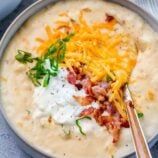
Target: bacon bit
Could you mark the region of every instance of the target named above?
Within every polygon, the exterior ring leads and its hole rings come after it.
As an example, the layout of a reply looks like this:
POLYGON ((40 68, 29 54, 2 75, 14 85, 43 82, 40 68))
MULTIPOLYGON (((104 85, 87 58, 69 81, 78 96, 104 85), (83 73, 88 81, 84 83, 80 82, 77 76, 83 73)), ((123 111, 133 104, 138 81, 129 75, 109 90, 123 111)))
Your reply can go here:
POLYGON ((111 133, 113 137, 113 143, 117 143, 120 137, 121 126, 120 125, 120 120, 118 119, 119 120, 113 119, 113 121, 112 121, 106 126, 108 131, 110 132, 108 133, 111 133))
POLYGON ((93 117, 96 121, 101 114, 102 114, 100 110, 99 109, 95 109, 93 113, 92 114, 93 117))
POLYGON ((83 97, 77 96, 73 96, 76 101, 83 106, 85 106, 91 104, 94 100, 94 98, 90 96, 83 97))
POLYGON ((113 115, 117 112, 115 106, 114 106, 108 102, 106 102, 107 106, 107 112, 111 115, 113 115))
POLYGON ((76 75, 74 73, 70 71, 67 77, 68 82, 71 84, 75 85, 76 81, 76 75))
POLYGON ((84 78, 86 79, 83 79, 81 83, 82 83, 83 87, 83 88, 87 94, 91 95, 92 93, 92 83, 88 77, 84 78))
POLYGON ((105 97, 103 95, 99 95, 98 97, 98 101, 102 102, 105 101, 105 97))
POLYGON ((82 84, 78 83, 79 84, 75 84, 75 87, 79 90, 83 89, 82 88, 82 84))
POLYGON ((121 119, 121 127, 128 128, 130 127, 129 122, 127 120, 121 119))
POLYGON ((117 143, 119 141, 120 135, 120 128, 115 128, 111 130, 111 134, 113 135, 113 143, 117 143))
POLYGON ((83 110, 80 115, 82 118, 82 116, 86 116, 90 115, 94 112, 95 108, 91 107, 90 108, 83 110))
POLYGON ((107 94, 109 86, 109 84, 105 82, 101 82, 103 83, 99 83, 99 84, 92 87, 91 86, 92 91, 92 95, 100 102, 103 102, 108 100, 107 94))
POLYGON ((102 126, 104 126, 113 121, 113 120, 112 116, 99 116, 97 122, 102 126))
POLYGON ((110 22, 115 19, 114 16, 107 14, 106 15, 106 20, 104 21, 109 22, 110 22))
POLYGON ((72 67, 70 71, 69 69, 69 73, 67 77, 67 78, 69 82, 69 83, 75 85, 80 91, 81 86, 83 88, 88 95, 92 95, 92 89, 91 91, 92 83, 89 77, 87 77, 84 73, 83 75, 82 70, 76 67, 72 67))
POLYGON ((80 81, 81 81, 86 78, 85 74, 83 74, 81 69, 74 67, 73 66, 73 71, 76 75, 76 79, 80 81))
POLYGON ((81 70, 78 68, 73 66, 73 70, 76 75, 80 75, 81 74, 81 70))
POLYGON ((107 110, 107 105, 105 104, 100 104, 100 106, 98 110, 100 110, 102 114, 103 113, 105 113, 103 112, 107 110))
POLYGON ((112 134, 113 138, 113 143, 114 143, 118 142, 120 135, 120 131, 122 127, 127 128, 129 128, 129 123, 127 120, 123 119, 113 104, 108 101, 108 95, 107 97, 108 92, 110 89, 110 83, 104 82, 99 82, 94 85, 91 81, 89 77, 84 74, 83 75, 82 69, 76 68, 77 67, 72 67, 71 72, 69 69, 69 73, 67 77, 69 82, 70 83, 74 85, 79 90, 83 88, 85 91, 87 95, 88 96, 83 97, 79 96, 73 96, 75 100, 83 106, 86 106, 90 104, 94 101, 97 101, 99 104, 99 108, 96 109, 96 108, 91 107, 82 111, 80 114, 81 118, 83 116, 89 116, 93 117, 100 126, 105 126, 110 134, 112 134), (105 115, 104 115, 104 112, 109 114, 105 115))
POLYGON ((107 89, 109 88, 109 84, 105 82, 101 82, 103 83, 99 83, 98 85, 92 87, 92 91, 96 98, 97 97, 101 95, 106 96, 107 94, 107 89))

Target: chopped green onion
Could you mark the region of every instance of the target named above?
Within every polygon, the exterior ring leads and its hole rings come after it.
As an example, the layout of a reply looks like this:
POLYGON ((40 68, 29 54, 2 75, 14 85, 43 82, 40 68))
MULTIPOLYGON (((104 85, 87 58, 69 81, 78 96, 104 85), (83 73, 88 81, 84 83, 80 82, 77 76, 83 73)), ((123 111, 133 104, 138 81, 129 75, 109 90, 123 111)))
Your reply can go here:
POLYGON ((55 53, 57 51, 57 47, 53 44, 53 45, 49 47, 47 55, 51 55, 55 53))
POLYGON ((66 37, 62 39, 57 40, 55 43, 50 46, 44 56, 35 58, 32 57, 31 53, 26 52, 21 50, 18 50, 18 54, 15 57, 17 61, 24 64, 29 63, 33 63, 31 62, 35 61, 35 65, 27 72, 28 77, 30 78, 32 82, 35 86, 39 86, 42 84, 43 87, 47 87, 51 76, 57 76, 59 67, 59 63, 62 62, 65 56, 66 50, 66 42, 69 42, 70 38, 75 34, 71 33, 66 37))
POLYGON ((40 86, 41 85, 37 78, 35 77, 35 73, 34 75, 31 71, 29 71, 26 73, 29 78, 35 86, 40 86))
POLYGON ((144 114, 140 112, 136 115, 138 115, 138 118, 140 118, 144 117, 144 114))
POLYGON ((76 34, 74 33, 70 33, 70 34, 62 40, 65 42, 69 42, 71 38, 76 34))
POLYGON ((84 116, 84 117, 77 119, 76 122, 77 127, 78 127, 81 134, 86 136, 86 133, 84 133, 80 124, 80 121, 84 119, 92 120, 90 119, 92 118, 88 116, 84 116))
POLYGON ((43 80, 43 87, 47 87, 48 84, 50 79, 50 74, 48 74, 50 73, 46 74, 43 80))
POLYGON ((18 50, 18 53, 15 57, 15 59, 19 61, 21 63, 26 64, 27 62, 32 63, 34 59, 32 57, 31 53, 26 52, 21 50, 18 50))

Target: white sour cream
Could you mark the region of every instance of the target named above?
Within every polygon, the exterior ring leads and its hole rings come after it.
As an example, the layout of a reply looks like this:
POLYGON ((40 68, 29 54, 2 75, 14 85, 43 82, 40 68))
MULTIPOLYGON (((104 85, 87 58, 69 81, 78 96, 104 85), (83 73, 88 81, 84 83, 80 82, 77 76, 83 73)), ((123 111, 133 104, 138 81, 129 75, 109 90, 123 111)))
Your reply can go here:
MULTIPOLYGON (((99 105, 95 102, 94 101, 91 105, 84 107, 78 104, 73 97, 74 95, 77 96, 84 96, 86 95, 84 91, 85 90, 78 90, 72 85, 67 81, 67 70, 63 69, 60 69, 60 70, 57 77, 52 77, 50 80, 48 87, 39 87, 35 88, 34 95, 34 101, 36 106, 35 109, 33 116, 34 118, 38 118, 46 116, 52 116, 53 120, 58 124, 62 124, 66 126, 70 126, 73 127, 74 125, 74 131, 78 131, 79 130, 75 127, 75 122, 79 115, 83 110, 92 106, 93 107, 98 108, 99 105)), ((91 121, 85 120, 81 120, 81 123, 83 128, 85 132, 91 131, 95 130, 93 129, 99 127, 95 122, 94 120, 89 120, 91 121)))

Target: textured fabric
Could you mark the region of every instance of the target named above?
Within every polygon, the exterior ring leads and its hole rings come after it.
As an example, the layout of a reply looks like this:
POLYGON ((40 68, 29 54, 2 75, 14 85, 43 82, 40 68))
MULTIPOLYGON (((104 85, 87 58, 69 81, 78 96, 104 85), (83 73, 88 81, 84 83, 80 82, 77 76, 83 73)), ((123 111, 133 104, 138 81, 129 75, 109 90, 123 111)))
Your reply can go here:
MULTIPOLYGON (((30 158, 30 156, 28 156, 22 151, 20 149, 17 145, 14 139, 11 135, 4 120, 0 113, 0 158, 30 158)), ((29 5, 36 1, 37 0, 23 0, 20 6, 10 15, 2 21, 0 23, 0 39, 6 29, 16 16, 29 5)), ((132 1, 138 5, 142 7, 146 10, 147 10, 154 16, 158 19, 158 0, 130 0, 132 1), (156 7, 157 5, 157 9, 156 7)), ((151 152, 152 151, 153 158, 157 158, 158 156, 158 143, 152 148, 151 152)))
POLYGON ((158 20, 158 0, 134 0, 133 2, 142 7, 142 8, 150 13, 158 20))

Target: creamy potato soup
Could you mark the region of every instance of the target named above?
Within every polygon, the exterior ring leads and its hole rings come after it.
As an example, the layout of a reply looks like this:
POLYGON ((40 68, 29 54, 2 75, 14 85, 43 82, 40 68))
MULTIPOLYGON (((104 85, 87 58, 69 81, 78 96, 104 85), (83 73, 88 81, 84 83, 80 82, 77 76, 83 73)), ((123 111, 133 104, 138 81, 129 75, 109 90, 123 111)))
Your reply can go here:
POLYGON ((158 49, 157 45, 158 41, 158 36, 146 22, 136 14, 129 10, 121 6, 100 0, 64 0, 51 5, 41 11, 29 19, 18 31, 9 44, 4 54, 1 64, 0 78, 1 94, 1 98, 6 114, 20 135, 31 144, 43 152, 53 157, 62 158, 119 158, 125 156, 134 151, 127 114, 123 97, 123 88, 128 82, 134 101, 136 110, 146 136, 148 140, 154 137, 158 132, 158 123, 157 119, 158 107, 158 96, 156 92, 158 91, 158 49))

